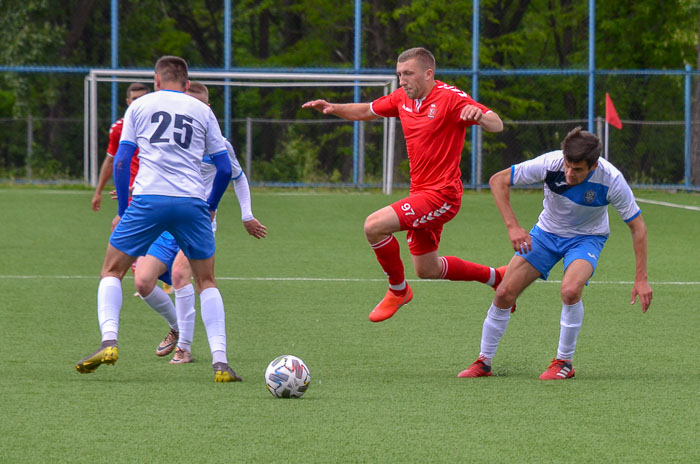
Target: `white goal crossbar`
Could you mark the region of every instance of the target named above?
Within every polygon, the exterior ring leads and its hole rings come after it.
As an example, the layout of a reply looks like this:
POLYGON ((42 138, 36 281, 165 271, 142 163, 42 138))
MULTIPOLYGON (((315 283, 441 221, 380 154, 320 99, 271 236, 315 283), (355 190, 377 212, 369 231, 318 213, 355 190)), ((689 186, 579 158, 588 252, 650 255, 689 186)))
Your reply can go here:
MULTIPOLYGON (((384 87, 384 96, 397 89, 397 77, 393 75, 301 73, 198 71, 189 71, 189 78, 210 85, 248 87, 271 87, 275 88, 288 87, 384 87)), ((155 72, 150 70, 93 69, 86 76, 84 82, 84 182, 96 187, 98 168, 98 100, 97 83, 102 82, 152 82, 155 72)), ((395 144, 396 118, 384 118, 384 124, 382 153, 383 157, 382 190, 388 195, 392 191, 395 144)))

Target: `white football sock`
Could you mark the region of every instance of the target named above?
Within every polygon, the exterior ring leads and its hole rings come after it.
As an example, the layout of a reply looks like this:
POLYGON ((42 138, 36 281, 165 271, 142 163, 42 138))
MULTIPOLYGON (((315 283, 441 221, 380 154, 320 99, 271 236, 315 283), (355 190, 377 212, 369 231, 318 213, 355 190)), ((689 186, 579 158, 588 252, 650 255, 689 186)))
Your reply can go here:
POLYGON ((195 326, 195 294, 193 284, 189 284, 179 289, 175 289, 175 306, 177 315, 179 331, 179 339, 177 345, 180 348, 191 352, 191 347, 195 326))
POLYGON ((562 359, 571 360, 575 352, 577 337, 581 327, 584 314, 582 300, 572 305, 563 304, 560 322, 560 335, 557 355, 557 359, 562 359))
POLYGON ((227 359, 226 353, 227 352, 218 350, 213 352, 212 353, 212 364, 223 363, 224 363, 228 364, 227 359))
POLYGON ((142 300, 146 303, 167 321, 171 329, 178 330, 177 315, 172 301, 170 297, 160 286, 156 285, 151 293, 145 297, 141 296, 142 300))
MULTIPOLYGON (((201 315, 206 331, 210 347, 212 354, 217 351, 223 352, 225 359, 226 347, 226 336, 224 304, 219 290, 215 287, 211 287, 204 290, 200 293, 201 315)), ((225 361, 216 361, 219 362, 227 362, 225 361)))
POLYGON ((502 309, 497 307, 492 303, 489 309, 482 328, 481 349, 480 356, 486 357, 490 366, 490 360, 495 356, 500 340, 506 329, 511 315, 510 308, 502 309))
POLYGON ((102 336, 102 341, 113 340, 117 340, 119 325, 119 318, 122 301, 122 295, 121 280, 116 277, 109 276, 101 279, 98 286, 97 297, 97 304, 98 320, 102 336))

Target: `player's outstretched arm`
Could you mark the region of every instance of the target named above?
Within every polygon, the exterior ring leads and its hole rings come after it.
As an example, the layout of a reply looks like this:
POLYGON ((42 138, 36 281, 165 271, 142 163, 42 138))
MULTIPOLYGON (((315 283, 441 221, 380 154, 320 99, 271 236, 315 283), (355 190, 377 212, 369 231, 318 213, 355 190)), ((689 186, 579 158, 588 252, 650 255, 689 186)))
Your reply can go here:
POLYGON ((338 104, 330 103, 325 100, 320 99, 307 102, 302 105, 302 108, 309 108, 314 109, 324 114, 331 114, 347 120, 359 121, 360 120, 372 120, 380 117, 376 115, 371 111, 369 103, 356 103, 338 104))
POLYGON ((515 215, 510 202, 510 183, 511 169, 509 168, 495 174, 490 178, 489 183, 494 200, 507 228, 509 240, 514 250, 526 253, 532 249, 532 245, 531 238, 528 232, 520 226, 515 215))
POLYGON ((107 155, 103 162, 101 167, 97 185, 92 200, 91 204, 94 211, 99 211, 101 204, 101 198, 102 192, 109 179, 111 178, 113 171, 113 167, 114 157, 108 154, 107 155))
POLYGON ((646 227, 641 215, 626 224, 629 226, 633 241, 633 245, 636 262, 636 268, 634 284, 631 296, 630 304, 634 304, 639 296, 643 314, 647 311, 652 301, 653 292, 648 282, 647 265, 647 232, 646 227))

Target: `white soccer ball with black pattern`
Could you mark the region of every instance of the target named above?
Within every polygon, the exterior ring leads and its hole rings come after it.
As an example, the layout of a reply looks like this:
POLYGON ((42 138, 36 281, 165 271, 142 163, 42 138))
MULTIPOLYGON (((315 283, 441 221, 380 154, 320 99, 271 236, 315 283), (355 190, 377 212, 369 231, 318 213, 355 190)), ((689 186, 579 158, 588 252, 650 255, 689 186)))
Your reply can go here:
POLYGON ((292 355, 282 355, 273 360, 268 366, 265 373, 266 387, 275 398, 300 398, 306 391, 310 382, 310 375, 307 365, 299 358, 292 355))

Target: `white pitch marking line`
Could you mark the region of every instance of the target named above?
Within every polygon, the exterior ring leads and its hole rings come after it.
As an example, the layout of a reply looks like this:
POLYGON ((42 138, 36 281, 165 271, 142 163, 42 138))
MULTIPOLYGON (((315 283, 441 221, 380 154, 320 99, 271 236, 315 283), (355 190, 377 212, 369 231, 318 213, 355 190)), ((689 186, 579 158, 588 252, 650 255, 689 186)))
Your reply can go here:
POLYGON ((637 198, 636 200, 639 202, 652 204, 671 207, 685 209, 689 210, 700 211, 700 207, 687 205, 683 205, 667 202, 637 198))
MULTIPOLYGON (((378 278, 335 278, 313 277, 223 277, 217 276, 216 280, 231 281, 272 281, 325 282, 386 282, 386 279, 378 278)), ((0 280, 20 279, 55 279, 59 280, 80 279, 90 279, 99 280, 99 276, 69 275, 0 275, 0 280)), ((648 283, 651 285, 687 285, 691 286, 700 285, 700 282, 694 281, 657 281, 648 283)), ((590 281, 590 284, 625 285, 633 285, 634 281, 590 281)), ((407 279, 408 282, 422 282, 443 283, 452 282, 448 280, 414 279, 407 279)), ((558 284, 562 282, 561 280, 546 280, 548 281, 537 280, 536 283, 549 284, 558 284)))

